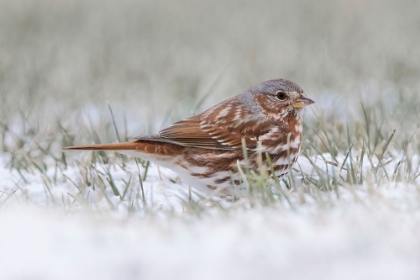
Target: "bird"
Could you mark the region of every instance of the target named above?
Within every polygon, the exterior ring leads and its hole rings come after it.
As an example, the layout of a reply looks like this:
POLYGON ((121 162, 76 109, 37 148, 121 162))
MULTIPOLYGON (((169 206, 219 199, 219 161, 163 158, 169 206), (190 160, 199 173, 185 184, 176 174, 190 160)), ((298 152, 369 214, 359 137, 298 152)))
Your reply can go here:
POLYGON ((201 113, 177 122, 155 134, 136 137, 130 142, 107 144, 98 144, 64 147, 63 150, 101 150, 116 151, 153 162, 158 165, 171 169, 177 173, 182 182, 204 195, 213 196, 228 197, 246 189, 241 173, 243 164, 254 171, 263 170, 281 179, 287 175, 298 158, 301 149, 303 113, 305 107, 316 102, 306 96, 300 86, 293 82, 285 79, 273 79, 253 86, 247 90, 218 104, 213 106, 201 113))

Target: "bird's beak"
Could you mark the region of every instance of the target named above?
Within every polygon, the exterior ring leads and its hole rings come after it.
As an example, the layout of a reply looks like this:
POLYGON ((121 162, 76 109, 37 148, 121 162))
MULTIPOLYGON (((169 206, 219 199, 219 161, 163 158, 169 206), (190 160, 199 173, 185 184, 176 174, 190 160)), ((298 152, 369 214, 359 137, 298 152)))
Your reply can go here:
POLYGON ((299 109, 303 108, 311 104, 316 103, 311 99, 302 94, 292 105, 294 108, 299 109))

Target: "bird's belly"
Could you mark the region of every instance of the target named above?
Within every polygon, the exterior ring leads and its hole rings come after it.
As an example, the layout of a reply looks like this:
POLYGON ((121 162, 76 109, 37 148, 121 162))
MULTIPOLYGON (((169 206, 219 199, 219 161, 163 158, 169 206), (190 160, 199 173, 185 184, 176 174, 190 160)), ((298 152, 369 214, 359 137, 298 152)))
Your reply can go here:
POLYGON ((202 195, 209 196, 226 196, 226 192, 225 189, 230 186, 230 182, 224 182, 216 185, 215 182, 218 178, 230 176, 230 172, 213 172, 214 166, 212 168, 212 161, 207 161, 206 164, 195 162, 192 165, 183 154, 175 157, 165 156, 161 156, 135 151, 123 151, 124 154, 134 157, 138 157, 152 162, 163 167, 168 168, 177 173, 183 184, 191 187, 202 195))
MULTIPOLYGON (((138 152, 131 152, 129 155, 145 159, 164 167, 172 170, 178 174, 182 183, 188 185, 200 193, 207 196, 224 196, 247 191, 246 187, 242 182, 242 178, 237 167, 237 163, 244 164, 242 151, 204 151, 200 152, 187 150, 184 154, 179 155, 175 157, 160 156, 138 152)), ((280 178, 286 176, 292 165, 297 159, 299 151, 294 151, 293 153, 289 153, 288 157, 271 155, 272 165, 275 175, 280 178)), ((258 171, 257 157, 256 153, 249 155, 251 168, 258 171)), ((268 166, 267 161, 263 160, 263 167, 270 175, 271 171, 271 166, 268 166)))

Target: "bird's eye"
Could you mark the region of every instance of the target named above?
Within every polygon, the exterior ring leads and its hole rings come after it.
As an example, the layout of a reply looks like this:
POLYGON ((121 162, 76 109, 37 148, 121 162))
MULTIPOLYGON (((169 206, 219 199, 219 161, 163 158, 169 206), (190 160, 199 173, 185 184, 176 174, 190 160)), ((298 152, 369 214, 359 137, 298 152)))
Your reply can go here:
POLYGON ((288 96, 285 92, 279 91, 276 93, 276 96, 279 100, 284 101, 287 97, 288 96))

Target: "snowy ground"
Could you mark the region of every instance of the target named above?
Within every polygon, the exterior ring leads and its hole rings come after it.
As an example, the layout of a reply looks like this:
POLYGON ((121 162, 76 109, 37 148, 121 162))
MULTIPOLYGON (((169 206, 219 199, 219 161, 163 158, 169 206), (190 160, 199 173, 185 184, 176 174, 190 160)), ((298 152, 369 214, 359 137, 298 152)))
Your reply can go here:
MULTIPOLYGON (((6 168, 4 157, 0 170, 2 211, 0 217, 0 279, 243 279, 309 279, 420 279, 420 199, 418 186, 395 183, 372 189, 363 186, 340 190, 340 200, 334 194, 319 192, 317 199, 307 193, 301 194, 306 203, 297 203, 299 197, 291 195, 292 204, 281 204, 275 207, 258 207, 250 210, 238 209, 228 215, 215 211, 204 212, 203 216, 197 217, 184 212, 182 200, 188 200, 188 192, 184 186, 170 181, 176 179, 176 175, 170 171, 152 166, 144 186, 148 205, 153 204, 158 214, 130 213, 127 202, 121 202, 115 197, 109 201, 97 191, 91 190, 90 202, 93 207, 70 208, 66 203, 51 203, 66 198, 68 193, 77 196, 77 189, 61 175, 73 176, 77 181, 77 167, 71 167, 58 176, 58 183, 48 191, 42 175, 38 172, 22 174, 29 183, 23 183, 19 174, 6 168), (173 215, 167 213, 168 208, 173 210, 173 215)), ((123 179, 127 174, 117 169, 111 172, 115 182, 122 193, 123 179)), ((134 163, 126 169, 136 172, 137 167, 134 163)), ((305 159, 301 159, 301 164, 305 165, 305 159)))
POLYGON ((407 0, 319 1, 268 0, 262 5, 260 1, 132 0, 15 0, 0 2, 0 280, 113 279, 367 279, 420 279, 420 68, 419 1, 407 0), (129 159, 113 153, 82 153, 65 156, 59 150, 64 146, 93 143, 113 143, 156 132, 174 122, 197 113, 258 83, 272 78, 286 78, 298 83, 316 103, 305 112, 302 152, 289 190, 261 177, 252 178, 255 192, 235 201, 201 199, 180 182, 172 171, 129 159))

